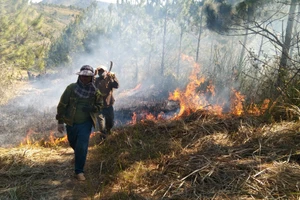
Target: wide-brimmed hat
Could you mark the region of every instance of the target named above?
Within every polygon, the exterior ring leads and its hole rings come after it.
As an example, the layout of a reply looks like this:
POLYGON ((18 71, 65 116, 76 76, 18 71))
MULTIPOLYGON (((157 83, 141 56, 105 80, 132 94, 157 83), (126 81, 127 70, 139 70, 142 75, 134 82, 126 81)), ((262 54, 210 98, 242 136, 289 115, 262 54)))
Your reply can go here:
POLYGON ((80 72, 75 73, 78 75, 87 76, 94 76, 94 71, 92 67, 88 65, 85 65, 81 67, 80 72))

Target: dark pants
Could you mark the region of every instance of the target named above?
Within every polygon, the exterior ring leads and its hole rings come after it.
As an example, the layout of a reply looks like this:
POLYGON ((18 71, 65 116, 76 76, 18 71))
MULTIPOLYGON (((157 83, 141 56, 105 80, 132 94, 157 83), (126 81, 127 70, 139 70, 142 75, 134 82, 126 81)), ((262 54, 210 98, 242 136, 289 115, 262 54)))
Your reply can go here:
POLYGON ((92 120, 87 121, 87 122, 79 124, 73 124, 73 126, 66 125, 67 135, 67 137, 70 145, 74 151, 75 155, 75 173, 77 174, 85 172, 83 171, 86 160, 88 150, 89 140, 93 124, 92 125, 92 120))
POLYGON ((111 132, 109 131, 113 128, 114 124, 114 111, 113 106, 109 106, 111 107, 103 108, 99 113, 98 118, 97 116, 99 129, 102 133, 107 134, 111 132))

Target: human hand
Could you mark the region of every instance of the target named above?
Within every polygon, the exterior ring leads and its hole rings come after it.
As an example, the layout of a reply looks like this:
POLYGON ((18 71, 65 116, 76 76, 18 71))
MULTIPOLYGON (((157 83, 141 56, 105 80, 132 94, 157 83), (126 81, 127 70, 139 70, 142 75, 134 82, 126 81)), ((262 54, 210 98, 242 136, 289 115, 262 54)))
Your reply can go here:
POLYGON ((58 124, 57 127, 57 129, 59 133, 63 133, 65 128, 64 125, 65 124, 58 124))
POLYGON ((107 74, 110 78, 114 79, 115 78, 115 74, 111 72, 108 72, 107 74))

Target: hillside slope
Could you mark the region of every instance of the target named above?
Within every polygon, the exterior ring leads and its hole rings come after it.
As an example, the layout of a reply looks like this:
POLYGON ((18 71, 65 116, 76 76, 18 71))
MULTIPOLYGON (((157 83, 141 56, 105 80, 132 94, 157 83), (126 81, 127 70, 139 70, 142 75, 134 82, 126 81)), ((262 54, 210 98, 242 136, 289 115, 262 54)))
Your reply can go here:
POLYGON ((48 4, 32 4, 32 5, 36 10, 38 14, 42 14, 45 18, 43 28, 42 26, 41 32, 45 34, 44 35, 54 39, 57 38, 66 27, 69 24, 75 20, 76 16, 80 15, 83 11, 81 9, 72 7, 72 8, 65 6, 60 6, 48 4))
POLYGON ((0 15, 1 16, 0 25, 2 29, 0 33, 1 46, 0 47, 0 69, 0 82, 1 86, 0 90, 1 94, 0 100, 0 104, 6 103, 12 96, 16 95, 19 90, 19 87, 28 84, 23 81, 28 80, 27 71, 31 71, 36 75, 41 73, 45 73, 46 58, 48 53, 49 48, 56 40, 70 23, 71 23, 83 12, 79 9, 71 8, 61 6, 37 4, 29 5, 20 0, 15 1, 14 5, 8 0, 0 1, 0 7, 3 11, 0 15))
POLYGON ((270 124, 260 123, 259 118, 239 117, 222 117, 210 116, 200 111, 190 116, 178 120, 156 121, 144 121, 137 124, 116 128, 110 136, 99 144, 96 136, 91 138, 90 148, 86 168, 86 182, 78 182, 73 176, 72 161, 73 153, 64 141, 54 138, 16 147, 0 149, 0 189, 0 199, 109 199, 113 200, 144 199, 265 199, 298 199, 300 195, 299 191, 300 169, 299 162, 300 122, 283 122, 270 124))
POLYGON ((2 44, 0 49, 1 61, 1 66, 11 67, 19 70, 30 69, 43 70, 45 66, 44 59, 47 55, 47 52, 51 44, 64 30, 68 24, 75 20, 76 16, 80 15, 81 10, 73 8, 63 7, 59 7, 54 5, 32 4, 28 4, 20 0, 16 0, 13 6, 10 1, 4 0, 0 5, 3 11, 1 15, 0 25, 3 29, 0 33, 1 42, 2 44))

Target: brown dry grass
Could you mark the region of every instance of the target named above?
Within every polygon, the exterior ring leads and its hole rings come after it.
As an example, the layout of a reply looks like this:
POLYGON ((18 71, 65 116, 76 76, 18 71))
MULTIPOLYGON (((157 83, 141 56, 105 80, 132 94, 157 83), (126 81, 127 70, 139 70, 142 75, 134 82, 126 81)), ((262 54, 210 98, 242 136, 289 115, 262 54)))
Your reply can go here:
POLYGON ((96 144, 96 137, 92 138, 86 166, 86 181, 82 183, 74 179, 71 161, 73 154, 69 147, 64 143, 44 147, 40 145, 33 145, 0 149, 0 199, 99 199, 103 200, 154 199, 183 199, 187 200, 198 199, 299 199, 300 169, 299 163, 300 122, 284 122, 268 124, 261 122, 258 118, 242 117, 230 117, 222 118, 195 113, 194 115, 175 121, 147 121, 130 126, 117 128, 100 146, 96 144))

